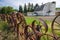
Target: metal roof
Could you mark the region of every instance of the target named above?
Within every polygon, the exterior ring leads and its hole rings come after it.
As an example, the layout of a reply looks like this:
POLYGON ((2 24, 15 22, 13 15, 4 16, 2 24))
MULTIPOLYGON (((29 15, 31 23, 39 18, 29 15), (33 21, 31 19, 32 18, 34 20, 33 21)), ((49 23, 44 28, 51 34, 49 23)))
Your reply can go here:
POLYGON ((34 11, 42 11, 45 5, 46 4, 44 4, 40 6, 36 6, 36 8, 34 8, 34 11))

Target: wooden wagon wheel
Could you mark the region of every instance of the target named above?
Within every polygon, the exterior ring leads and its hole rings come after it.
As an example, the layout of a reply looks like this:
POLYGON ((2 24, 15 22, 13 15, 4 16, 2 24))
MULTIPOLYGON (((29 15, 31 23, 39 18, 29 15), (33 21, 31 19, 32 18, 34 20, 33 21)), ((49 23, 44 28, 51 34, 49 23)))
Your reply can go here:
POLYGON ((53 19, 51 27, 52 30, 53 36, 57 38, 60 37, 60 15, 58 15, 53 19))

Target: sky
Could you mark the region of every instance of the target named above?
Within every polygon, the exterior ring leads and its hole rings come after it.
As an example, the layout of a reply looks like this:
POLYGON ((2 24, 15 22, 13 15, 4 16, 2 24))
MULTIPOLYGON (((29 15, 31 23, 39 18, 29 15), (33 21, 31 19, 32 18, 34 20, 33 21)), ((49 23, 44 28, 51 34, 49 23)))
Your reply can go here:
POLYGON ((60 0, 0 0, 0 6, 11 6, 15 8, 13 9, 18 9, 20 4, 21 5, 23 6, 26 2, 27 5, 29 2, 34 4, 34 6, 37 2, 40 6, 42 3, 44 4, 48 2, 56 1, 56 7, 60 7, 60 0))

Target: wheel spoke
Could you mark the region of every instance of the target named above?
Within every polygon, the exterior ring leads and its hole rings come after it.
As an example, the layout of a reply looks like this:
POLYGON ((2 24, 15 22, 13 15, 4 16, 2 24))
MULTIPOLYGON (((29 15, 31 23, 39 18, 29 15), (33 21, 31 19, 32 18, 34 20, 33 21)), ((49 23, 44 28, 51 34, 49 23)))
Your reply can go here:
POLYGON ((55 21, 55 23, 59 24, 60 25, 59 23, 55 21))

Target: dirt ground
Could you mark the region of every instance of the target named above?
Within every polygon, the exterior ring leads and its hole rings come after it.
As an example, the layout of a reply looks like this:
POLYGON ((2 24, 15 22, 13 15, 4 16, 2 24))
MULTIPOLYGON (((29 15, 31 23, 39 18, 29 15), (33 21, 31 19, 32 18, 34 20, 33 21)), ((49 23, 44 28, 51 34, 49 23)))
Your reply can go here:
MULTIPOLYGON (((57 16, 41 16, 36 18, 42 18, 44 20, 54 21, 52 20, 57 16)), ((60 15, 57 19, 56 17, 56 21, 60 23, 60 15)))
POLYGON ((57 16, 44 16, 40 17, 36 17, 38 18, 42 18, 43 20, 47 20, 51 21, 57 16))

